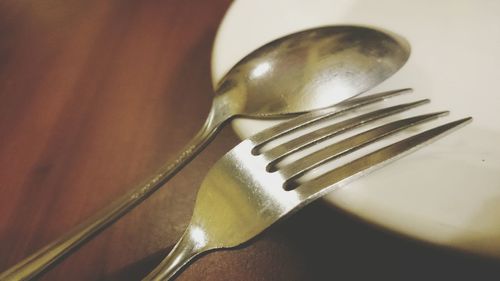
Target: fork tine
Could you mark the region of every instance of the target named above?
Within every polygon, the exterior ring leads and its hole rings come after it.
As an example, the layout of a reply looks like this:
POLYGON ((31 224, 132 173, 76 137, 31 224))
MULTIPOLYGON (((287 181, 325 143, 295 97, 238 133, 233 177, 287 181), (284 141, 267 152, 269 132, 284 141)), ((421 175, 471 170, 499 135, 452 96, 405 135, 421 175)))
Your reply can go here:
POLYGON ((414 102, 402 104, 377 110, 348 119, 322 128, 282 144, 263 153, 269 161, 268 167, 268 171, 275 171, 277 163, 286 156, 296 151, 307 147, 319 142, 335 136, 349 130, 379 119, 404 111, 429 102, 428 98, 414 102))
POLYGON ((456 121, 450 122, 445 124, 425 131, 416 135, 407 138, 384 147, 357 159, 326 173, 319 176, 300 185, 294 190, 302 197, 304 205, 313 200, 336 188, 340 187, 362 175, 370 172, 404 156, 436 139, 453 130, 463 126, 471 121, 473 117, 468 117, 456 121))
POLYGON ((396 133, 400 131, 419 124, 432 120, 449 113, 448 111, 439 112, 421 115, 399 120, 382 125, 372 129, 368 130, 325 147, 290 164, 280 167, 280 173, 286 180, 283 185, 285 190, 290 190, 294 188, 296 183, 295 180, 303 174, 320 165, 338 158, 348 153, 350 153, 378 140, 396 133))
POLYGON ((406 88, 383 92, 358 98, 348 100, 334 106, 300 115, 292 120, 284 122, 253 136, 252 140, 255 145, 255 147, 252 152, 253 154, 257 154, 259 149, 264 145, 272 140, 292 132, 299 128, 302 128, 317 121, 337 116, 350 110, 371 104, 402 94, 412 92, 412 88, 406 88))

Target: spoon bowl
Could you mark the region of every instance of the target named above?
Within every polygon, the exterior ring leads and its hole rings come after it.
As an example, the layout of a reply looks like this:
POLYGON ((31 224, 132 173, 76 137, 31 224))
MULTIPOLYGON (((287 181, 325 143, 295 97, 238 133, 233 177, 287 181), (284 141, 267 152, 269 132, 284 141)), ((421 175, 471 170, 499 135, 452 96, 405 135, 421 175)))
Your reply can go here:
POLYGON ((256 50, 236 64, 221 81, 217 88, 211 110, 204 125, 172 163, 168 162, 151 177, 114 201, 106 208, 76 227, 67 234, 26 258, 0 275, 0 280, 27 280, 35 277, 50 266, 56 263, 132 209, 161 187, 204 148, 226 122, 236 117, 267 118, 277 118, 330 106, 359 94, 375 86, 396 72, 408 59, 410 51, 409 44, 400 36, 371 28, 354 26, 328 26, 295 33, 271 42, 256 50))
POLYGON ((222 115, 218 118, 225 120, 232 116, 241 116, 255 118, 275 117, 309 111, 332 105, 359 94, 377 85, 395 73, 409 59, 410 47, 407 41, 396 34, 360 26, 328 26, 298 32, 273 41, 259 48, 241 60, 221 79, 216 88, 216 95, 213 108, 222 115))

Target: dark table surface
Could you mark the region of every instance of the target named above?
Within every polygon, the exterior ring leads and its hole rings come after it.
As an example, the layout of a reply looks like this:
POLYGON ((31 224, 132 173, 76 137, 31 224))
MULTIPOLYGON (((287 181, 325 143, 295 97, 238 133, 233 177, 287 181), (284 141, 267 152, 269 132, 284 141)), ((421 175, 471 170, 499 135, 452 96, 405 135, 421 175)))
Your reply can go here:
MULTIPOLYGON (((0 272, 59 236, 107 204, 174 156, 203 123, 211 101, 210 63, 211 47, 217 27, 231 1, 133 0, 2 0, 0 4, 0 272)), ((389 280, 469 278, 479 280, 500 278, 498 262, 416 242, 367 224, 349 215, 317 202, 238 249, 218 252, 203 256, 178 276, 178 280, 321 280, 383 279, 389 280)), ((189 219, 198 186, 211 164, 239 141, 227 127, 204 152, 162 189, 133 211, 44 275, 41 280, 137 280, 154 267, 180 236, 189 219)))

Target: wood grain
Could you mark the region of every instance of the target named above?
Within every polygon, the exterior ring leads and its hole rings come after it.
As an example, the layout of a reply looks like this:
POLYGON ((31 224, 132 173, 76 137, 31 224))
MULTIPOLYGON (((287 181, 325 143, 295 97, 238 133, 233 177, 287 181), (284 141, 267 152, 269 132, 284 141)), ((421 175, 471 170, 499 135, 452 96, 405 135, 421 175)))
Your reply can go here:
MULTIPOLYGON (((18 0, 1 0, 0 5, 0 271, 4 270, 68 230, 146 177, 166 160, 172 158, 201 125, 207 113, 212 95, 209 70, 211 47, 217 26, 229 4, 229 0, 193 1, 171 0, 18 0)), ((383 278, 387 280, 500 276, 496 262, 418 243, 367 225, 318 202, 239 249, 214 253, 201 257, 179 276, 178 280, 315 280, 383 278)), ((136 280, 145 275, 175 243, 189 220, 197 188, 209 167, 238 141, 228 127, 204 152, 160 191, 65 261, 45 274, 41 280, 136 280)))

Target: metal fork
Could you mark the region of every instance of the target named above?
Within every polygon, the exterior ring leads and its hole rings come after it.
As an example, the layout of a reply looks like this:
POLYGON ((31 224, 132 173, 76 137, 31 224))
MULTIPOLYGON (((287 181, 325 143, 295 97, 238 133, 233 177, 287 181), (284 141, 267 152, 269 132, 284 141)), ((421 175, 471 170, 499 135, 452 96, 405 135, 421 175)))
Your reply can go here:
MULTIPOLYGON (((425 100, 384 108, 364 114, 330 125, 266 150, 265 145, 297 130, 315 124, 321 120, 336 117, 351 110, 353 103, 359 103, 359 98, 357 101, 306 114, 266 130, 240 143, 217 162, 209 171, 199 189, 192 219, 182 237, 169 254, 144 280, 169 280, 196 255, 215 249, 235 247, 251 239, 276 222, 296 211, 323 195, 333 190, 426 144, 445 133, 470 121, 470 117, 451 122, 428 130, 388 145, 311 179, 300 181, 304 174, 330 161, 404 129, 434 119, 447 113, 446 111, 420 115, 391 122, 359 133, 309 154, 290 164, 283 164, 283 157, 302 151, 307 147, 367 123, 414 107, 429 102, 425 100)), ((380 95, 378 99, 401 92, 394 91, 380 95)), ((367 101, 375 97, 366 97, 367 101)))

